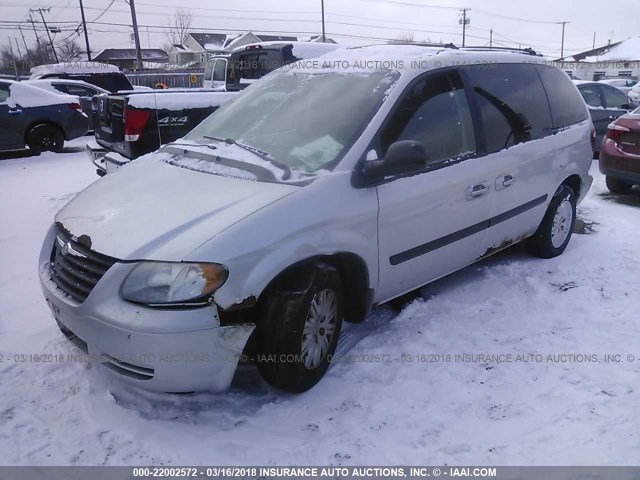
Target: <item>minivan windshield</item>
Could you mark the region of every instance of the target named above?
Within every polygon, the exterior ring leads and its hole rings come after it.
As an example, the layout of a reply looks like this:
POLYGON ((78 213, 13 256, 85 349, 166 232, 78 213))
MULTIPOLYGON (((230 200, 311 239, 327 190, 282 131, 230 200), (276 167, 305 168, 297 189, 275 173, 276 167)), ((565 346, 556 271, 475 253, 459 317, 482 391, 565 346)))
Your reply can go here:
POLYGON ((282 71, 265 78, 240 94, 205 120, 185 138, 198 144, 215 145, 216 139, 239 144, 254 150, 280 164, 300 173, 309 173, 333 169, 346 151, 359 136, 379 107, 399 76, 398 72, 380 71, 369 73, 296 73, 292 71, 282 71))

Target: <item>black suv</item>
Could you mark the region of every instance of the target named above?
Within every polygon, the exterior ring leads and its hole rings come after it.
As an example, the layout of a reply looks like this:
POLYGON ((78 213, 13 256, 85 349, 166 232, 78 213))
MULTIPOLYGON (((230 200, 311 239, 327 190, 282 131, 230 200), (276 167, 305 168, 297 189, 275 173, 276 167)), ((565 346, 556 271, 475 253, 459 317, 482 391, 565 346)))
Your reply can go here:
POLYGON ((32 69, 30 80, 55 78, 60 79, 78 80, 95 85, 112 93, 122 91, 133 90, 133 87, 125 75, 116 67, 112 65, 90 62, 70 62, 64 63, 38 66, 32 69))

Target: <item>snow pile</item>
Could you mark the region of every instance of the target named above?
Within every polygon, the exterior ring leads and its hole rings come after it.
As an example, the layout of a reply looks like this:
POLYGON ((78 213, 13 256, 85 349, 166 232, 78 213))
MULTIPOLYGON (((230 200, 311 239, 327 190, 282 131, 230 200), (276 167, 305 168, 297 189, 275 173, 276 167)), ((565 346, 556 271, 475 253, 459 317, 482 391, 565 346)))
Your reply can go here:
POLYGON ((175 110, 201 108, 216 107, 220 107, 236 96, 238 92, 218 92, 210 91, 206 92, 188 91, 171 91, 162 93, 152 92, 132 95, 128 97, 128 105, 136 108, 147 109, 160 109, 175 110))
POLYGON ((640 35, 623 41, 618 45, 615 46, 605 53, 598 56, 587 57, 583 60, 586 62, 620 61, 635 61, 640 60, 640 35))
POLYGON ((10 96, 8 102, 11 107, 17 106, 26 108, 31 107, 46 106, 64 104, 79 103, 79 98, 61 93, 56 93, 24 83, 18 82, 13 82, 10 87, 10 96))

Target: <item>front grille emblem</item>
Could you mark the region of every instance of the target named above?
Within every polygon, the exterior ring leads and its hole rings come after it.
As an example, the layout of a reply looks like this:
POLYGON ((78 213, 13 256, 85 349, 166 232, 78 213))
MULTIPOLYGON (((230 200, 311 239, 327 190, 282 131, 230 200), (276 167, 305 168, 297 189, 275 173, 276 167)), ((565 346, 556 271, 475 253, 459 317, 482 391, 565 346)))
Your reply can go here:
POLYGON ((57 241, 60 247, 60 253, 64 256, 69 255, 82 258, 88 258, 84 254, 76 250, 73 246, 71 242, 65 242, 59 237, 57 237, 57 241))

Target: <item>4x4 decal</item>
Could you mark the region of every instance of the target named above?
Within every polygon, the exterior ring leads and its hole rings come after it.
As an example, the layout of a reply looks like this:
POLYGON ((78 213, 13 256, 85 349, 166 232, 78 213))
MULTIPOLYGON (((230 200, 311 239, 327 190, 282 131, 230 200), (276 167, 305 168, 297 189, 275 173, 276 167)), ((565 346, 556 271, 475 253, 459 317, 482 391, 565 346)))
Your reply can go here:
POLYGON ((174 125, 184 125, 188 123, 189 117, 188 116, 184 116, 178 117, 167 116, 162 118, 158 120, 158 124, 161 126, 174 125))

